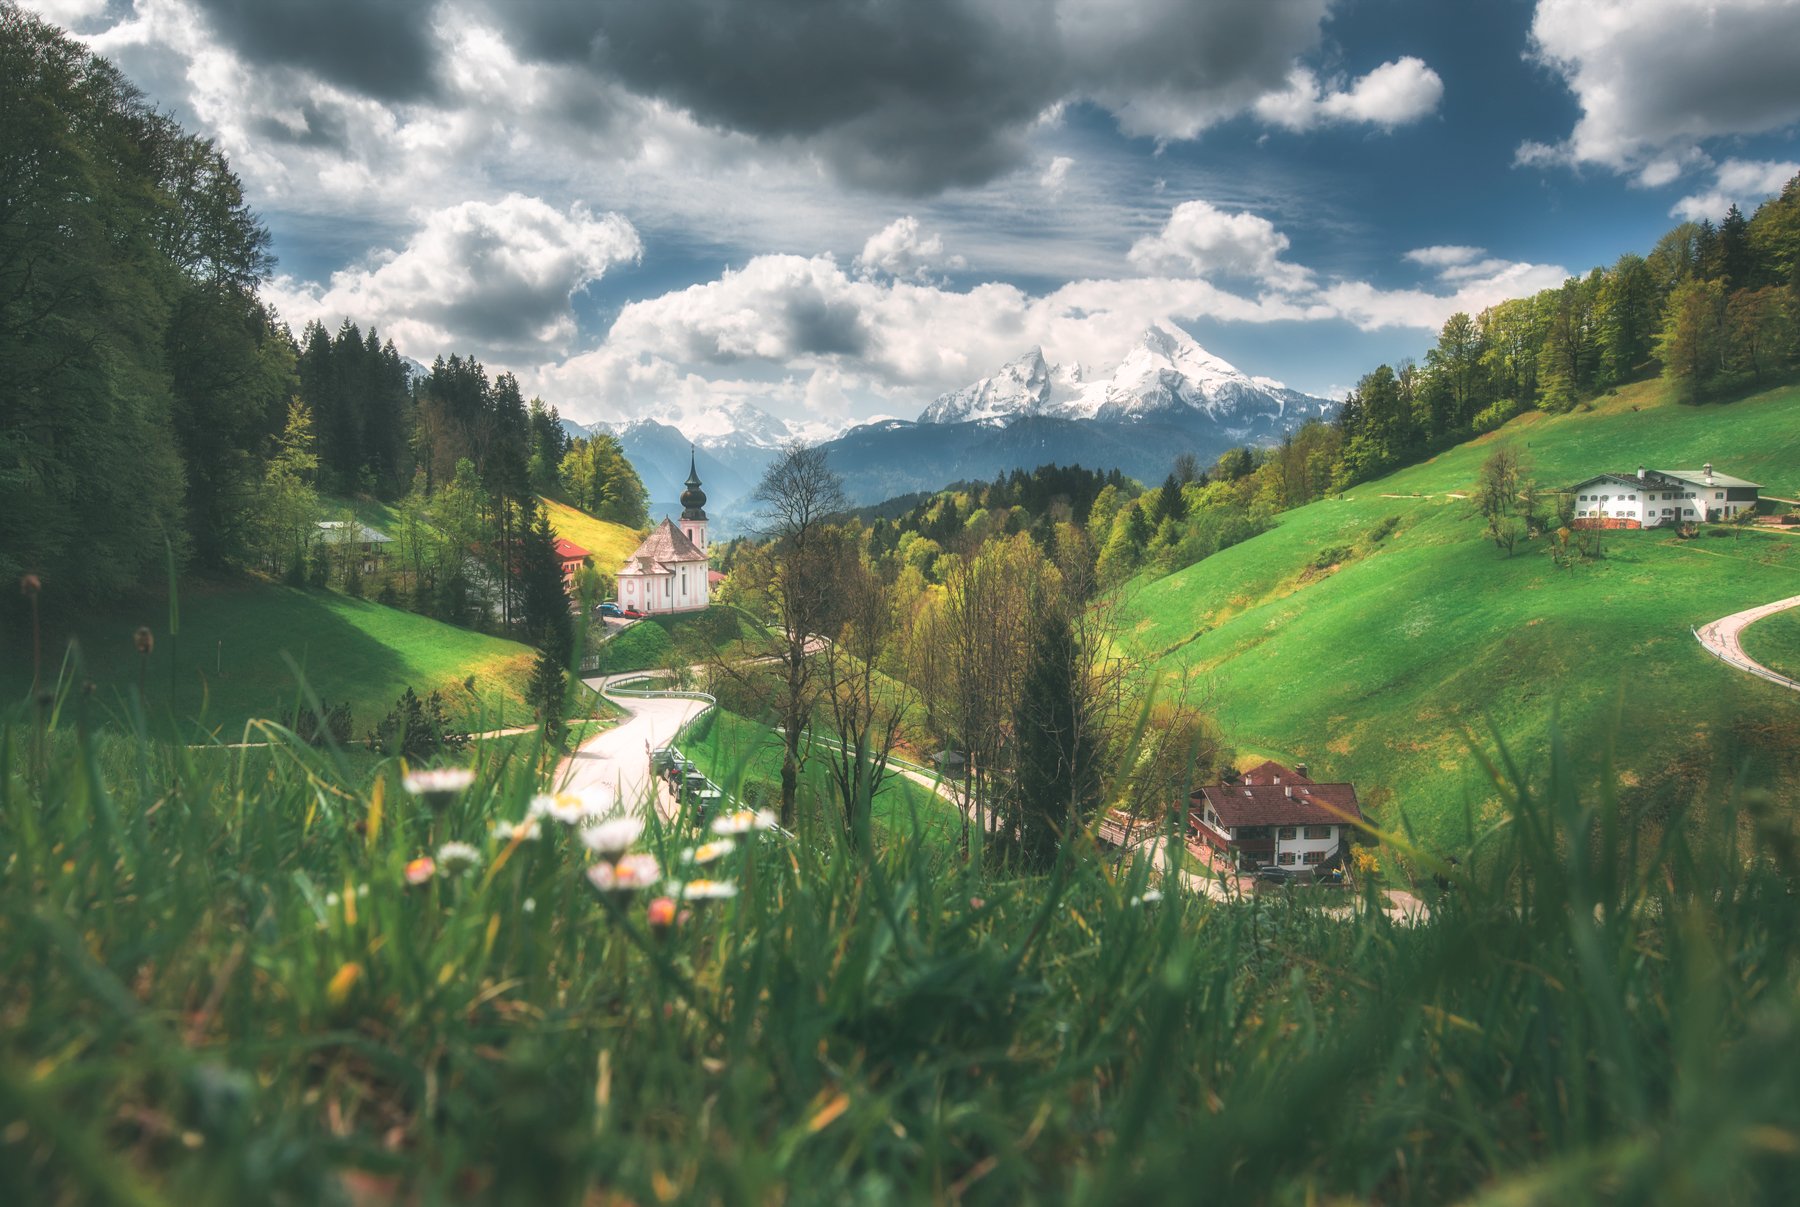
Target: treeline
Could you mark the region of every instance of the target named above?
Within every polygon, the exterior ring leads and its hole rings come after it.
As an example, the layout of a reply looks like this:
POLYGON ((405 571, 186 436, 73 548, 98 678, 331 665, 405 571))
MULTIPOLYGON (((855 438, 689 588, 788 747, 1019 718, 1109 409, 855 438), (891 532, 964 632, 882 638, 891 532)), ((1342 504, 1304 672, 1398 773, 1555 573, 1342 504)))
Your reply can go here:
POLYGON ((709 687, 726 708, 778 725, 784 748, 780 798, 784 824, 793 825, 802 766, 823 761, 838 806, 835 821, 852 844, 867 841, 871 803, 893 768, 889 758, 903 738, 925 754, 950 751, 942 767, 972 802, 963 837, 984 834, 987 854, 1022 868, 1044 869, 1108 807, 1147 817, 1230 762, 1230 752, 1182 684, 1166 685, 1146 711, 1151 664, 1134 660, 1121 641, 1116 595, 1100 590, 1087 525, 1105 496, 1136 487, 1126 479, 1072 467, 1049 467, 948 493, 900 521, 901 540, 892 546, 873 535, 890 521, 866 525, 845 507, 842 488, 818 447, 797 446, 769 466, 755 495, 771 522, 763 542, 740 544, 720 597, 766 622, 764 657, 746 659, 740 646, 712 661, 709 687), (949 543, 926 570, 901 550, 935 524, 949 543), (832 740, 814 744, 807 733, 827 729, 832 740), (954 538, 947 528, 951 514, 963 517, 954 538), (977 514, 1006 517, 990 528, 977 514))
POLYGON ((1647 256, 1625 254, 1613 265, 1526 298, 1508 300, 1474 317, 1458 312, 1446 322, 1423 364, 1382 365, 1360 380, 1335 419, 1343 444, 1329 478, 1334 489, 1367 480, 1500 425, 1525 410, 1566 411, 1624 383, 1661 373, 1689 404, 1725 397, 1793 372, 1800 363, 1800 176, 1746 219, 1734 204, 1720 223, 1684 223, 1667 232, 1647 256))
MULTIPOLYGON (((510 374, 492 380, 474 358, 439 357, 428 373, 414 376, 391 342, 346 320, 335 333, 313 322, 296 338, 257 293, 271 266, 267 236, 218 150, 154 110, 113 67, 34 16, 0 4, 0 431, 0 579, 35 571, 64 598, 99 597, 164 575, 167 559, 213 569, 246 567, 304 579, 316 578, 318 522, 333 519, 320 497, 356 495, 403 503, 445 546, 443 573, 431 575, 418 560, 403 587, 417 594, 428 579, 431 611, 474 615, 448 565, 464 534, 450 517, 468 509, 495 536, 478 546, 494 568, 532 525, 533 494, 554 493, 627 526, 646 524, 643 487, 611 436, 572 442, 554 407, 524 397, 510 374)), ((500 585, 496 612, 504 625, 512 619, 511 587, 500 585)))

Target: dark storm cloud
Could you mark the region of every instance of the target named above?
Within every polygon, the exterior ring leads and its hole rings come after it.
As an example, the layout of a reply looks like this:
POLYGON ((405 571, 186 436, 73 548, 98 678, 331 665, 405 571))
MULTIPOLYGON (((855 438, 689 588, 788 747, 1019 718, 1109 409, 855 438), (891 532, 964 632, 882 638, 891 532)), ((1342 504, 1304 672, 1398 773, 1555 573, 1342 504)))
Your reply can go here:
POLYGON ((341 87, 386 101, 415 100, 433 95, 436 89, 435 53, 430 32, 432 0, 262 0, 194 0, 221 39, 250 63, 303 69, 341 87))
POLYGON ((488 0, 490 10, 525 55, 547 61, 581 62, 636 91, 681 107, 708 125, 814 149, 847 182, 886 191, 922 193, 989 180, 1021 163, 1026 133, 1040 114, 1059 101, 1089 96, 1110 108, 1129 132, 1184 138, 1280 84, 1293 58, 1314 46, 1327 0, 1058 0, 754 0, 488 0))

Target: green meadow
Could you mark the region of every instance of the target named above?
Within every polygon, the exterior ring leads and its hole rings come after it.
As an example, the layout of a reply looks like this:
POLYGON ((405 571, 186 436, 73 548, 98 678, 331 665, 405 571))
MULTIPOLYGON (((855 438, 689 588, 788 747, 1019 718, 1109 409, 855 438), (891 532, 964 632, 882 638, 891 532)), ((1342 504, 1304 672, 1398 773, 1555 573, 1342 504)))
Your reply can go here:
MULTIPOLYGON (((179 587, 177 632, 172 634, 167 599, 161 592, 68 617, 45 616, 46 679, 66 673, 78 684, 90 680, 102 702, 117 702, 136 690, 140 676, 151 708, 172 712, 229 741, 238 738, 249 718, 290 718, 299 695, 298 674, 324 703, 349 702, 358 736, 374 725, 409 685, 420 695, 439 690, 451 715, 472 728, 490 729, 531 723, 532 713, 523 700, 534 653, 525 646, 340 593, 260 584, 184 581, 179 587), (153 630, 155 646, 146 660, 134 650, 133 633, 142 624, 153 630), (79 642, 81 665, 61 662, 68 639, 79 642)), ((6 652, 0 680, 9 699, 25 696, 32 676, 28 633, 6 652)))
POLYGON ((1532 415, 1426 462, 1281 516, 1275 529, 1131 593, 1129 640, 1168 670, 1195 672, 1227 736, 1244 752, 1308 763, 1314 778, 1351 780, 1380 825, 1409 826, 1434 850, 1462 845, 1474 824, 1498 815, 1501 793, 1469 748, 1496 738, 1526 767, 1543 767, 1553 718, 1569 744, 1568 766, 1593 779, 1608 758, 1616 766, 1624 807, 1654 816, 1739 773, 1773 784, 1787 805, 1800 803, 1794 760, 1800 745, 1800 696, 1731 669, 1703 652, 1689 630, 1730 612, 1800 592, 1800 539, 1785 534, 1719 529, 1686 541, 1666 531, 1606 533, 1602 559, 1558 569, 1541 539, 1521 544, 1510 558, 1485 539, 1483 522, 1466 499, 1483 461, 1502 443, 1518 449, 1541 488, 1560 489, 1601 471, 1698 467, 1705 461, 1791 499, 1800 483, 1800 389, 1774 390, 1727 405, 1681 407, 1667 401, 1658 382, 1609 395, 1590 410, 1560 416, 1532 415))
POLYGON ((1740 633, 1740 644, 1748 655, 1773 670, 1800 681, 1800 608, 1764 617, 1740 633))
MULTIPOLYGON (((731 712, 714 709, 694 722, 680 741, 681 750, 705 774, 735 798, 748 799, 771 808, 778 808, 783 757, 780 734, 770 727, 731 712)), ((921 784, 892 773, 874 799, 870 816, 875 827, 897 841, 913 837, 935 847, 948 847, 961 842, 962 817, 955 807, 921 784)), ((813 752, 803 769, 803 799, 839 818, 838 808, 826 764, 832 753, 822 747, 813 752)))

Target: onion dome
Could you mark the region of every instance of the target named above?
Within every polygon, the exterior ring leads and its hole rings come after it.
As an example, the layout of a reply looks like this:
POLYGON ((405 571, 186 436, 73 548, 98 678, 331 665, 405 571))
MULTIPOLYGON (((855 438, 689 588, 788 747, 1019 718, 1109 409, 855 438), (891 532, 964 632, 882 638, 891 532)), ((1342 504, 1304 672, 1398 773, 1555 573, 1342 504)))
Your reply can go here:
POLYGON ((698 478, 694 451, 690 448, 690 472, 686 480, 686 488, 680 496, 679 500, 683 508, 682 519, 701 521, 707 520, 704 510, 707 497, 698 478))

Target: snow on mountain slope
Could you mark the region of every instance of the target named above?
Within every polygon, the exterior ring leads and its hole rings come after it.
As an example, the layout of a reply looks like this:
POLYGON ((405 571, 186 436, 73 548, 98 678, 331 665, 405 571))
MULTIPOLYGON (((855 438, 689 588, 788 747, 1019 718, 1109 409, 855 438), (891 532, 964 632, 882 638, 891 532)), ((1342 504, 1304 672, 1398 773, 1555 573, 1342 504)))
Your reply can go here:
POLYGON ((1039 347, 1004 366, 993 375, 937 398, 920 417, 920 423, 1003 421, 1025 414, 1061 414, 1072 399, 1078 397, 1081 389, 1081 369, 1078 364, 1068 367, 1048 365, 1039 347))
POLYGON ((1250 376, 1200 346, 1192 337, 1169 323, 1156 323, 1146 330, 1108 377, 1083 382, 1079 365, 1066 370, 1046 363, 1040 348, 1007 365, 992 376, 937 398, 920 417, 920 423, 988 422, 1005 423, 1029 414, 1117 423, 1129 423, 1196 412, 1218 423, 1225 432, 1241 438, 1270 425, 1285 426, 1308 414, 1323 414, 1331 404, 1250 376))

